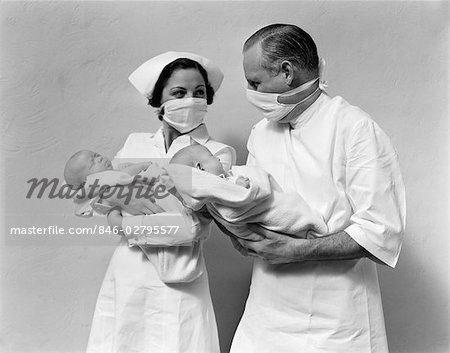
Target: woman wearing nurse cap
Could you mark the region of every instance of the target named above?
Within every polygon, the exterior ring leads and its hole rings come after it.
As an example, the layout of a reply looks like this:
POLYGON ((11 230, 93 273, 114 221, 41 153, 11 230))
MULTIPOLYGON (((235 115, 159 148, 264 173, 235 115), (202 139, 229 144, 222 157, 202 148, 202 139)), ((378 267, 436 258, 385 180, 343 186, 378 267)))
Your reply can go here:
MULTIPOLYGON (((125 235, 113 255, 99 294, 94 315, 87 352, 112 352, 211 353, 220 352, 214 313, 209 292, 208 280, 202 253, 202 243, 209 235, 210 221, 200 215, 189 213, 179 204, 179 211, 136 216, 122 217, 120 211, 111 211, 108 217, 109 225, 122 225, 125 235), (136 230, 153 227, 173 226, 190 216, 192 228, 180 227, 176 234, 144 234, 136 230)), ((131 133, 121 150, 117 153, 116 158, 136 158, 143 159, 170 158, 180 149, 193 143, 202 144, 220 159, 226 169, 235 162, 235 152, 233 148, 211 139, 204 123, 208 104, 212 104, 214 94, 220 86, 223 78, 221 70, 207 58, 192 53, 168 52, 152 58, 140 66, 129 76, 129 80, 138 91, 147 98, 161 122, 161 127, 154 133, 131 133)))

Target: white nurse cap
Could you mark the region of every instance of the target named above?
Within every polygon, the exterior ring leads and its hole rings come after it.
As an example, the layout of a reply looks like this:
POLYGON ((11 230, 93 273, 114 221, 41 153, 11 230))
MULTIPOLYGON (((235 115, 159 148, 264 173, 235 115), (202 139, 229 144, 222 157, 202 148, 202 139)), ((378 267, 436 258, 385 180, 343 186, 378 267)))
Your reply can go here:
POLYGON ((154 57, 144 63, 135 70, 128 78, 133 85, 140 93, 150 99, 156 83, 164 67, 179 58, 185 58, 193 60, 199 63, 207 72, 209 83, 216 93, 223 81, 223 74, 219 67, 207 58, 196 54, 184 52, 178 52, 170 51, 154 57))

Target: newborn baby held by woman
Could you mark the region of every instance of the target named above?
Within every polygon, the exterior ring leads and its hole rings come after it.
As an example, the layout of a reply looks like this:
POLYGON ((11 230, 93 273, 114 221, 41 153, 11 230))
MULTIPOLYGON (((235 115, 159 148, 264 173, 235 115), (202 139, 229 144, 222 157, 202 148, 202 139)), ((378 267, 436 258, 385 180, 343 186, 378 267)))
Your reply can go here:
POLYGON ((75 188, 83 187, 88 188, 97 180, 97 184, 99 188, 104 187, 124 184, 128 184, 132 181, 132 177, 147 169, 151 164, 151 162, 135 163, 123 163, 114 168, 111 160, 103 156, 96 152, 88 150, 80 150, 70 157, 65 166, 64 171, 64 177, 67 184, 75 188))

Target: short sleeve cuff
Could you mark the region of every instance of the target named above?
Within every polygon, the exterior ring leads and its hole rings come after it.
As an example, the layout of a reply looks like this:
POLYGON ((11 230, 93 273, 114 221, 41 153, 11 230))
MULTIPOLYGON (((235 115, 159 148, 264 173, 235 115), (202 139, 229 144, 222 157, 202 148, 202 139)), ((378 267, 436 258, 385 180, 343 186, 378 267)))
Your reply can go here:
POLYGON ((389 251, 379 246, 374 242, 370 238, 366 233, 360 226, 356 224, 352 224, 344 230, 347 234, 361 246, 377 258, 392 268, 396 266, 398 260, 399 254, 399 250, 395 253, 389 251))
POLYGON ((126 237, 128 241, 129 247, 131 247, 136 246, 140 244, 140 239, 139 234, 142 238, 142 233, 136 232, 131 231, 137 228, 138 230, 143 223, 143 217, 145 216, 134 216, 132 217, 124 217, 122 221, 122 226, 124 234, 126 237))
POLYGON ((122 223, 122 228, 130 247, 135 246, 190 246, 197 238, 203 234, 201 224, 193 222, 190 226, 187 225, 183 215, 175 213, 161 213, 159 214, 124 217, 122 223))

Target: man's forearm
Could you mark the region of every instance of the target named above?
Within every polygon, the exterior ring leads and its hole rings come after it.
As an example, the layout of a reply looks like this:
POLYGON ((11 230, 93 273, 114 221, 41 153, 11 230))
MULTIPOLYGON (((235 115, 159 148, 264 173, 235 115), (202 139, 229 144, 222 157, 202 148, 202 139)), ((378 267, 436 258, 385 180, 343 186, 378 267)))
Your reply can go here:
POLYGON ((306 261, 342 260, 356 259, 369 256, 370 254, 346 233, 342 231, 343 232, 336 233, 329 236, 305 240, 296 242, 294 251, 299 259, 306 261))
POLYGON ((250 251, 257 256, 273 264, 277 264, 307 261, 321 261, 344 260, 357 259, 367 257, 378 263, 384 264, 356 242, 353 238, 344 231, 327 236, 312 239, 307 238, 306 234, 297 234, 296 238, 272 231, 264 228, 258 225, 248 226, 257 235, 263 239, 237 239, 241 246, 250 251))

